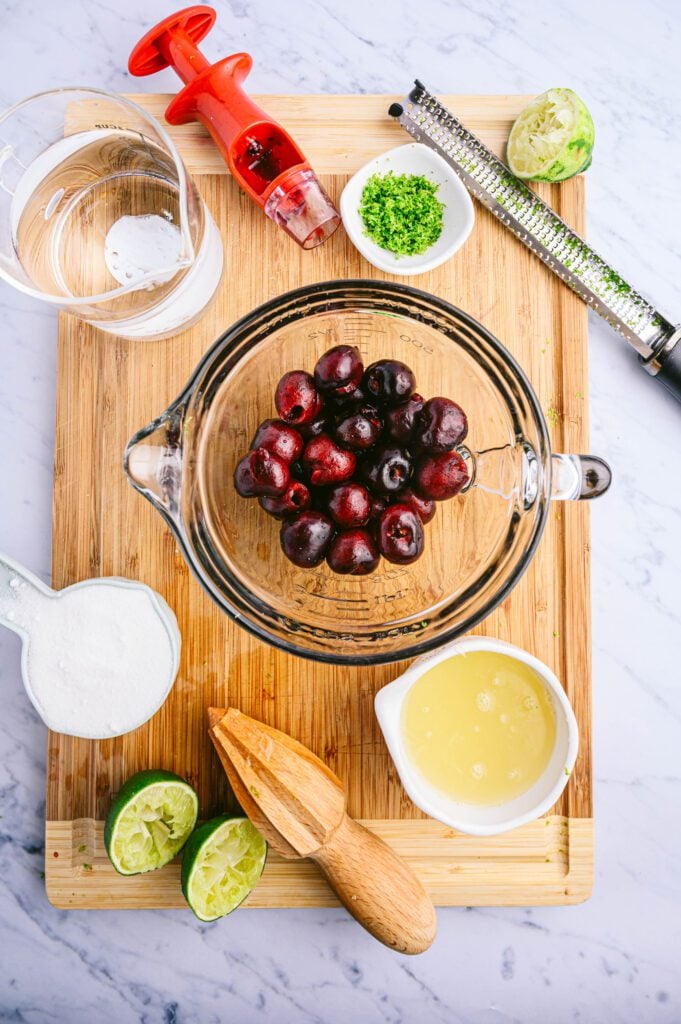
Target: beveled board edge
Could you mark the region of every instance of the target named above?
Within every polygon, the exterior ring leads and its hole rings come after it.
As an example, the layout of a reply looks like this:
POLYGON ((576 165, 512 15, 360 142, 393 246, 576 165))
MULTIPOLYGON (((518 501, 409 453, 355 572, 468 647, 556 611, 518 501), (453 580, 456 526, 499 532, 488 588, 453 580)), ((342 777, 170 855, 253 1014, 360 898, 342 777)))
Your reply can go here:
MULTIPOLYGON (((381 837, 410 864, 423 883, 436 906, 512 906, 577 904, 589 898, 593 884, 593 819, 551 815, 503 835, 483 838, 467 836, 433 820, 374 820, 361 823, 381 837)), ((59 909, 112 909, 187 908, 180 887, 180 859, 155 873, 126 877, 117 874, 107 857, 103 841, 103 823, 90 818, 73 821, 46 821, 45 857, 50 869, 46 881, 47 897, 59 909)), ((338 902, 314 862, 285 860, 270 849, 263 879, 243 905, 250 908, 321 907, 338 906, 338 902)))

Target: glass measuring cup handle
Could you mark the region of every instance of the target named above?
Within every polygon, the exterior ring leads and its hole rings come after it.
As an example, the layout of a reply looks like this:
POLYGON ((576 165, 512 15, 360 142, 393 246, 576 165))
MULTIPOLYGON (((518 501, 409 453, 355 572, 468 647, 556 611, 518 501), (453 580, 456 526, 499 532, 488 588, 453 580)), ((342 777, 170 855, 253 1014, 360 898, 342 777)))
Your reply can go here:
POLYGON ((475 451, 462 444, 457 450, 466 463, 469 474, 469 482, 464 490, 475 487, 511 501, 516 495, 525 510, 532 508, 539 497, 548 495, 553 500, 583 500, 598 497, 608 489, 612 476, 610 468, 604 460, 596 456, 554 453, 544 462, 528 441, 475 451))
POLYGON ((125 472, 133 487, 149 500, 170 522, 176 522, 179 510, 182 469, 182 443, 185 426, 185 408, 179 404, 171 407, 133 436, 126 446, 123 462, 125 472))
POLYGON ((612 475, 609 465, 601 458, 591 455, 580 455, 551 453, 551 485, 550 496, 552 500, 587 500, 598 497, 607 491, 611 483, 612 475))

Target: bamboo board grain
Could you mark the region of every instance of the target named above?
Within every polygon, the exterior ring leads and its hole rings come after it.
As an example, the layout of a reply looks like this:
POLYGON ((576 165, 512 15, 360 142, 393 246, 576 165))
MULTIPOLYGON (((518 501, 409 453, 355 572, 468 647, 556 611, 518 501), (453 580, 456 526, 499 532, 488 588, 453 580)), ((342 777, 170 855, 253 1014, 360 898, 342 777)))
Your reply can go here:
MULTIPOLYGON (((303 254, 237 189, 204 132, 194 124, 171 131, 216 220, 225 243, 226 273, 217 302, 198 325, 170 341, 138 343, 111 338, 65 315, 59 325, 52 585, 58 588, 94 575, 126 575, 159 589, 176 612, 185 641, 178 680, 166 704, 147 725, 115 741, 91 742, 50 734, 48 757, 46 849, 46 884, 49 899, 59 907, 180 907, 177 865, 129 880, 115 874, 102 847, 101 825, 112 796, 127 776, 149 765, 178 771, 196 786, 205 818, 220 811, 231 798, 206 730, 206 707, 231 704, 290 733, 321 756, 346 784, 349 810, 409 859, 438 905, 512 905, 579 902, 590 894, 593 874, 588 508, 583 504, 557 504, 532 565, 508 600, 475 631, 517 642, 548 663, 563 681, 581 729, 580 755, 565 793, 547 818, 500 837, 473 840, 426 818, 404 795, 373 716, 373 694, 399 671, 398 666, 355 669, 309 664, 271 649, 241 631, 212 604, 191 575, 161 517, 126 483, 120 459, 128 437, 168 406, 209 344, 233 321, 263 301, 299 285, 328 279, 386 277, 363 262, 341 230, 318 250, 303 254)), ((548 415, 554 450, 588 452, 587 332, 585 307, 482 208, 476 207, 476 226, 466 246, 452 261, 412 282, 461 306, 493 331, 524 366, 548 415)), ((338 197, 346 177, 373 156, 408 139, 384 114, 392 97, 266 96, 260 101, 298 139, 332 195, 338 197)), ((247 903, 255 907, 332 905, 333 897, 315 866, 306 862, 285 862, 271 855, 261 883, 247 903)), ((451 97, 443 100, 498 152, 525 97, 451 97)), ((540 186, 539 193, 580 233, 585 227, 583 178, 556 186, 540 186)), ((135 98, 160 118, 168 97, 145 96, 135 98)))

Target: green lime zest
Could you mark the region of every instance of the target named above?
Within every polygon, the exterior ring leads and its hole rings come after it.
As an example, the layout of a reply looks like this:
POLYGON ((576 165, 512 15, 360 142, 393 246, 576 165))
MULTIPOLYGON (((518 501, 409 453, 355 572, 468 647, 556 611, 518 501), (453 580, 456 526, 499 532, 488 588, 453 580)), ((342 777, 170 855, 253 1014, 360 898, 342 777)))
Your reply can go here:
POLYGON ((443 230, 443 216, 444 204, 439 201, 436 194, 440 185, 421 175, 395 174, 391 171, 384 175, 374 174, 367 180, 362 193, 359 211, 364 223, 365 234, 378 245, 399 257, 420 255, 438 240, 443 230))
POLYGON ((555 427, 559 423, 560 415, 553 402, 551 402, 547 410, 546 415, 547 420, 555 427))

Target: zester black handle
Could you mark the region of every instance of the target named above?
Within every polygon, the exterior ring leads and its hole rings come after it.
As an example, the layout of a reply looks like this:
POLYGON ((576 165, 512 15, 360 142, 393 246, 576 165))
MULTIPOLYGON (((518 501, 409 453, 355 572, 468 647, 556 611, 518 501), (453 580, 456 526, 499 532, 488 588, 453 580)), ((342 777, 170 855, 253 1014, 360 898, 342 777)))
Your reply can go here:
POLYGON ((655 378, 681 403, 681 337, 667 352, 660 355, 657 360, 657 371, 653 371, 655 378))

